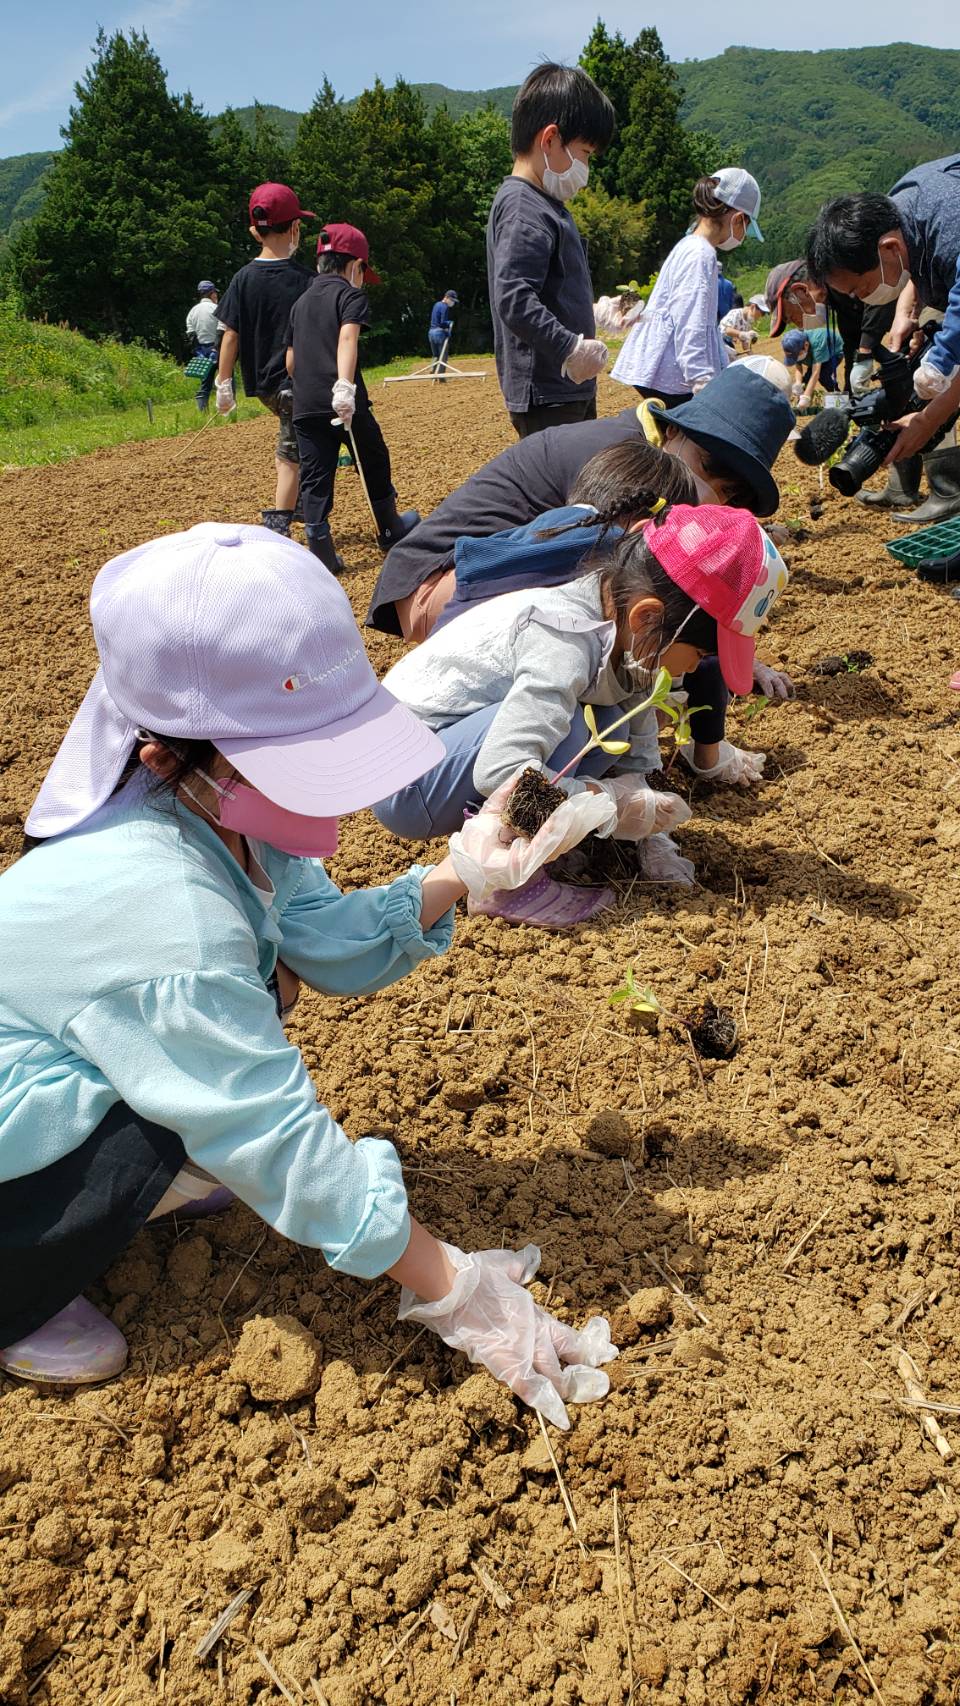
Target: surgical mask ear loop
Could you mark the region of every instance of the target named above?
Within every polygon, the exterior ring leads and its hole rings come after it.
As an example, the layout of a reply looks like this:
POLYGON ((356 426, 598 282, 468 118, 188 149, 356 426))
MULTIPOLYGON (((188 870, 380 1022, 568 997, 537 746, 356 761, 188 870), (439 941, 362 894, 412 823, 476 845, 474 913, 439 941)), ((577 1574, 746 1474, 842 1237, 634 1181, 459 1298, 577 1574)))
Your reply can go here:
POLYGON ((693 605, 680 623, 671 638, 661 646, 652 665, 645 665, 635 658, 632 644, 624 654, 622 660, 623 666, 639 690, 648 692, 652 689, 660 664, 660 658, 674 644, 699 606, 693 605))

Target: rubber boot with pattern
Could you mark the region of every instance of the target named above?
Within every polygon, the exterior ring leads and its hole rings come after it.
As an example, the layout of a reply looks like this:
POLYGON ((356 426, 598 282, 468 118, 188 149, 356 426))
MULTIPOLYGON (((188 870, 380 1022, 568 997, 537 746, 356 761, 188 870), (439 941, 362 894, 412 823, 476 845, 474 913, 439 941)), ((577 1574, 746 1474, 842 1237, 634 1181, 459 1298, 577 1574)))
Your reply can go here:
POLYGON ((261 521, 262 525, 279 534, 289 537, 291 523, 294 516, 294 510, 265 509, 261 513, 261 521))

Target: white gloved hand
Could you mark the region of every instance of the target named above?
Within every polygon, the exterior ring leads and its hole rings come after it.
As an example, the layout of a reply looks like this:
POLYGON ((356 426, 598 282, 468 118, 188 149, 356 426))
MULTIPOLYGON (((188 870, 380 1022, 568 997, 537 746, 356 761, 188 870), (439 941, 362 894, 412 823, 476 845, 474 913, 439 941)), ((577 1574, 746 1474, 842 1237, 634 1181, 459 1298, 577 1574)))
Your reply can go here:
POLYGON ((754 686, 769 699, 792 699, 796 697, 796 687, 789 675, 782 671, 776 670, 755 658, 753 668, 754 686))
POLYGON ((223 415, 229 414, 236 406, 236 401, 233 380, 216 381, 216 404, 217 412, 223 415))
POLYGON ((705 769, 697 766, 693 760, 694 743, 690 742, 680 747, 681 755, 694 775, 701 779, 718 781, 728 784, 748 784, 761 780, 766 753, 745 751, 724 740, 719 743, 720 755, 715 765, 705 769))
POLYGON ((517 773, 493 792, 477 815, 466 820, 462 828, 449 838, 449 849, 454 868, 474 902, 486 899, 495 892, 523 887, 541 867, 571 849, 592 832, 604 837, 612 834, 616 823, 616 804, 609 794, 582 787, 565 800, 531 839, 519 835, 502 822, 501 812, 521 772, 517 773))
POLYGON ((436 1333, 450 1347, 464 1352, 472 1362, 481 1364, 525 1402, 562 1430, 570 1428, 565 1403, 581 1403, 600 1399, 609 1391, 609 1378, 599 1367, 619 1354, 611 1342, 607 1320, 593 1316, 581 1332, 562 1324, 538 1305, 524 1288, 540 1266, 540 1250, 532 1244, 519 1251, 500 1249, 468 1254, 442 1243, 445 1254, 458 1274, 449 1294, 435 1303, 424 1302, 406 1287, 401 1292, 399 1319, 421 1323, 436 1333))
POLYGON ((851 391, 855 398, 862 397, 869 388, 873 375, 875 363, 873 356, 863 356, 856 359, 851 365, 849 378, 851 391))
POLYGON ((931 363, 924 361, 915 371, 913 378, 914 388, 918 397, 928 401, 943 394, 949 387, 960 370, 955 366, 949 374, 944 373, 931 363))
POLYGON ((332 404, 334 412, 334 419, 345 427, 350 427, 354 416, 356 404, 356 384, 339 379, 335 383, 332 390, 332 404))
POLYGON ((795 403, 799 401, 803 394, 804 389, 802 381, 795 381, 791 386, 791 393, 790 391, 791 400, 795 403))
POLYGON ((648 881, 693 888, 695 882, 695 868, 693 862, 682 855, 677 845, 668 834, 655 834, 646 839, 642 846, 641 859, 644 879, 648 881))
POLYGON ((580 333, 577 343, 562 365, 561 376, 576 384, 581 384, 596 376, 607 364, 609 352, 604 342, 598 339, 587 339, 580 333))
POLYGON ((640 841, 655 833, 667 831, 678 827, 691 817, 691 809, 678 794, 651 789, 640 776, 621 776, 605 778, 592 786, 600 788, 615 801, 617 815, 613 835, 617 839, 640 841))

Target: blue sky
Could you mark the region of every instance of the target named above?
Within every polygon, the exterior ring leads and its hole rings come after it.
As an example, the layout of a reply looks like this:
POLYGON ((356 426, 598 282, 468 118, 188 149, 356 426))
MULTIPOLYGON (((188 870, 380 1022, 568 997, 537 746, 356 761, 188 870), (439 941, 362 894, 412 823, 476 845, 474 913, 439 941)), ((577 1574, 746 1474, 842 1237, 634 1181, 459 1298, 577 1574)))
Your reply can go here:
POLYGON ((378 74, 389 83, 398 73, 412 81, 441 82, 456 88, 481 88, 518 82, 539 57, 575 59, 599 11, 608 25, 632 37, 642 25, 656 24, 672 59, 709 57, 733 42, 780 49, 856 46, 904 39, 941 47, 960 47, 960 7, 937 0, 916 0, 905 10, 901 0, 852 0, 846 7, 757 5, 755 0, 653 0, 641 6, 626 0, 545 0, 540 7, 518 0, 476 0, 445 5, 439 0, 370 0, 353 8, 339 0, 285 0, 271 7, 253 0, 99 0, 5 0, 3 69, 0 73, 0 156, 58 147, 74 83, 89 62, 97 27, 145 29, 161 58, 173 90, 189 89, 210 113, 257 99, 298 110, 306 109, 325 73, 341 95, 354 96, 378 74), (266 33, 272 27, 279 33, 271 50, 266 33))

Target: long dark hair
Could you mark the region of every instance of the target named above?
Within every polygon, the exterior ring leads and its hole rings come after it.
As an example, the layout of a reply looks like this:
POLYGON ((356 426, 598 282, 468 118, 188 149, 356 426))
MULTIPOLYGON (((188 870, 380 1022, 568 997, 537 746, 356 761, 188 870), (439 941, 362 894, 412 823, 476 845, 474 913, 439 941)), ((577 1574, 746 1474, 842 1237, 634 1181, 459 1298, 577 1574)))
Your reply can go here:
POLYGON ((699 218, 717 222, 733 211, 730 206, 718 198, 715 192, 719 181, 718 177, 707 175, 697 180, 692 190, 692 200, 694 209, 699 218))
POLYGON ((589 460, 581 470, 569 496, 569 505, 586 504, 591 508, 578 520, 553 529, 544 529, 537 537, 548 539, 579 528, 600 527, 602 531, 596 549, 600 550, 610 529, 629 527, 632 523, 650 518, 659 502, 697 505, 698 497, 696 483, 689 469, 675 457, 649 444, 639 436, 633 439, 608 447, 589 460))

